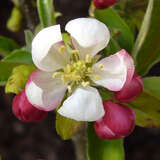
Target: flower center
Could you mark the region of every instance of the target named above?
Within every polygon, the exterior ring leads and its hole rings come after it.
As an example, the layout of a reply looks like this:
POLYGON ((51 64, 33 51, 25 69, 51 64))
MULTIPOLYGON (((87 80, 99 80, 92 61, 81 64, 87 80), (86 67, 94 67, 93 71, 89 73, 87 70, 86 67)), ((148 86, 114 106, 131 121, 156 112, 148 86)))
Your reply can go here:
MULTIPOLYGON (((86 87, 92 83, 91 79, 88 77, 93 73, 92 66, 94 65, 98 58, 97 57, 91 58, 90 54, 87 54, 84 61, 79 58, 79 50, 70 50, 71 58, 71 59, 70 63, 65 66, 65 67, 57 72, 54 73, 52 77, 55 78, 60 77, 63 83, 67 83, 68 85, 68 89, 69 93, 73 93, 72 92, 76 87, 80 85, 84 87, 86 87)), ((65 48, 66 47, 62 46, 59 48, 59 52, 61 53, 64 52, 65 48)), ((99 67, 99 68, 103 68, 103 67, 102 63, 99 67)))

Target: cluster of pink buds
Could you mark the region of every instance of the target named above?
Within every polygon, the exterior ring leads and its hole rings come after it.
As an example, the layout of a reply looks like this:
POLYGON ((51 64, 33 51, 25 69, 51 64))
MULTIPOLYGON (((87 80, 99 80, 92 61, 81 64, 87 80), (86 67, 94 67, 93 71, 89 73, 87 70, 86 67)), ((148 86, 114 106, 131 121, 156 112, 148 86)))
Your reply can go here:
MULTIPOLYGON (((105 113, 104 117, 94 123, 94 127, 97 134, 100 138, 105 139, 116 139, 128 136, 133 130, 135 126, 136 118, 135 114, 132 110, 132 109, 124 105, 123 105, 116 103, 115 104, 112 100, 108 100, 103 102, 105 113)), ((124 86, 120 91, 116 92, 115 93, 115 98, 120 102, 130 102, 136 99, 141 93, 143 89, 143 85, 142 78, 135 72, 133 77, 131 81, 130 82, 125 84, 124 86)))
POLYGON ((95 0, 93 1, 96 8, 99 9, 104 9, 113 5, 116 3, 117 3, 118 0, 95 0))

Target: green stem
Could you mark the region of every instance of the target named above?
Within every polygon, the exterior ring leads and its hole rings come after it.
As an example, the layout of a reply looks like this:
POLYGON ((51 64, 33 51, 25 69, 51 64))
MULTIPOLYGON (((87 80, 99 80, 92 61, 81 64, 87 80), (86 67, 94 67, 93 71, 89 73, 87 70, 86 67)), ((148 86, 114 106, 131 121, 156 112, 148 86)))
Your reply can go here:
POLYGON ((83 125, 82 126, 77 134, 73 137, 72 138, 73 143, 74 143, 76 155, 76 160, 87 160, 87 153, 86 155, 87 150, 87 146, 86 131, 86 127, 87 126, 83 125))

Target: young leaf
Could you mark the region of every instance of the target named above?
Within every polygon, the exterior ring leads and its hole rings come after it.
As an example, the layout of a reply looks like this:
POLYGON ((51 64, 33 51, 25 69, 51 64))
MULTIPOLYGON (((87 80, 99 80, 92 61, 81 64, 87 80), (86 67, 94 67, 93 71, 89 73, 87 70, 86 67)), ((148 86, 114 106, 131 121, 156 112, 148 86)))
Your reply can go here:
POLYGON ((56 118, 56 130, 58 135, 60 135, 63 140, 67 140, 72 138, 73 135, 75 135, 79 128, 83 123, 81 122, 75 121, 75 120, 64 117, 57 113, 56 118))
POLYGON ((147 72, 152 66, 154 64, 160 60, 160 49, 159 45, 160 29, 160 22, 159 24, 160 18, 159 19, 160 11, 160 0, 149 0, 148 8, 147 9, 142 26, 137 39, 134 47, 133 48, 132 55, 135 57, 136 61, 136 66, 137 72, 141 75, 145 75, 147 72))
POLYGON ((13 70, 11 75, 8 80, 5 88, 5 92, 8 93, 13 93, 17 94, 21 92, 23 90, 24 90, 26 84, 29 76, 32 72, 36 69, 35 66, 31 65, 22 65, 15 67, 13 70))
POLYGON ((15 49, 19 49, 20 48, 18 44, 13 40, 2 36, 0 36, 0 55, 5 56, 7 55, 15 49))
POLYGON ((53 0, 37 0, 37 4, 39 16, 41 23, 41 24, 43 28, 49 26, 54 25, 56 24, 56 20, 54 14, 53 0))
POLYGON ((93 123, 88 123, 88 127, 87 131, 88 137, 88 160, 124 160, 124 152, 123 143, 123 139, 115 140, 107 140, 99 139, 96 134, 94 130, 93 123))
POLYGON ((143 127, 158 128, 160 128, 160 91, 160 77, 151 77, 147 78, 144 78, 143 83, 144 81, 144 88, 143 92, 137 99, 133 101, 129 104, 136 113, 136 124, 143 127))
POLYGON ((131 50, 133 46, 134 37, 128 26, 122 18, 118 15, 114 9, 110 8, 103 10, 99 10, 95 9, 95 18, 96 18, 101 21, 105 24, 112 30, 112 29, 114 30, 116 29, 120 31, 120 33, 115 37, 118 42, 120 46, 120 47, 125 49, 129 52, 131 52, 131 50))
POLYGON ((10 62, 24 64, 33 64, 32 59, 30 52, 29 52, 25 50, 19 50, 21 49, 13 51, 10 55, 9 55, 2 60, 5 62, 10 62))
POLYGON ((14 63, 4 62, 0 61, 0 85, 5 85, 12 71, 12 69, 18 65, 18 63, 14 63))

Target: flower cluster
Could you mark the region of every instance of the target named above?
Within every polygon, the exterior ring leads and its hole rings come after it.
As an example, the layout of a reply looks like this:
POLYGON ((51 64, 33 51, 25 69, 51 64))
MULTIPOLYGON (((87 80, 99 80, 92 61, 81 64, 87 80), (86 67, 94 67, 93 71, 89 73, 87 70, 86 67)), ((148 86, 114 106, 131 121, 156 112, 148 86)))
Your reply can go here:
POLYGON ((45 114, 36 118, 38 112, 36 111, 35 115, 31 116, 33 114, 29 112, 14 112, 20 120, 29 121, 33 120, 36 121, 45 117, 47 111, 51 111, 60 106, 57 112, 63 116, 79 121, 95 121, 95 130, 100 138, 110 139, 123 137, 129 134, 133 130, 135 123, 135 114, 130 108, 119 104, 116 104, 111 100, 103 102, 99 93, 97 87, 103 87, 115 93, 115 98, 121 102, 128 102, 136 98, 142 92, 142 79, 136 74, 133 60, 129 54, 123 49, 117 53, 103 59, 97 54, 106 47, 110 39, 110 34, 108 29, 104 24, 97 20, 92 18, 78 18, 67 23, 65 30, 70 34, 71 41, 70 45, 64 43, 60 29, 60 25, 55 25, 44 29, 39 32, 33 40, 32 45, 32 57, 34 64, 39 68, 30 75, 30 76, 24 92, 16 96, 13 104, 13 108, 22 108, 22 102, 24 107, 39 109, 39 114, 45 114), (23 114, 30 114, 29 118, 21 118, 23 114), (18 100, 21 101, 22 96, 26 97, 21 102, 15 102, 18 100), (62 101, 65 94, 67 97, 62 104, 62 101))

